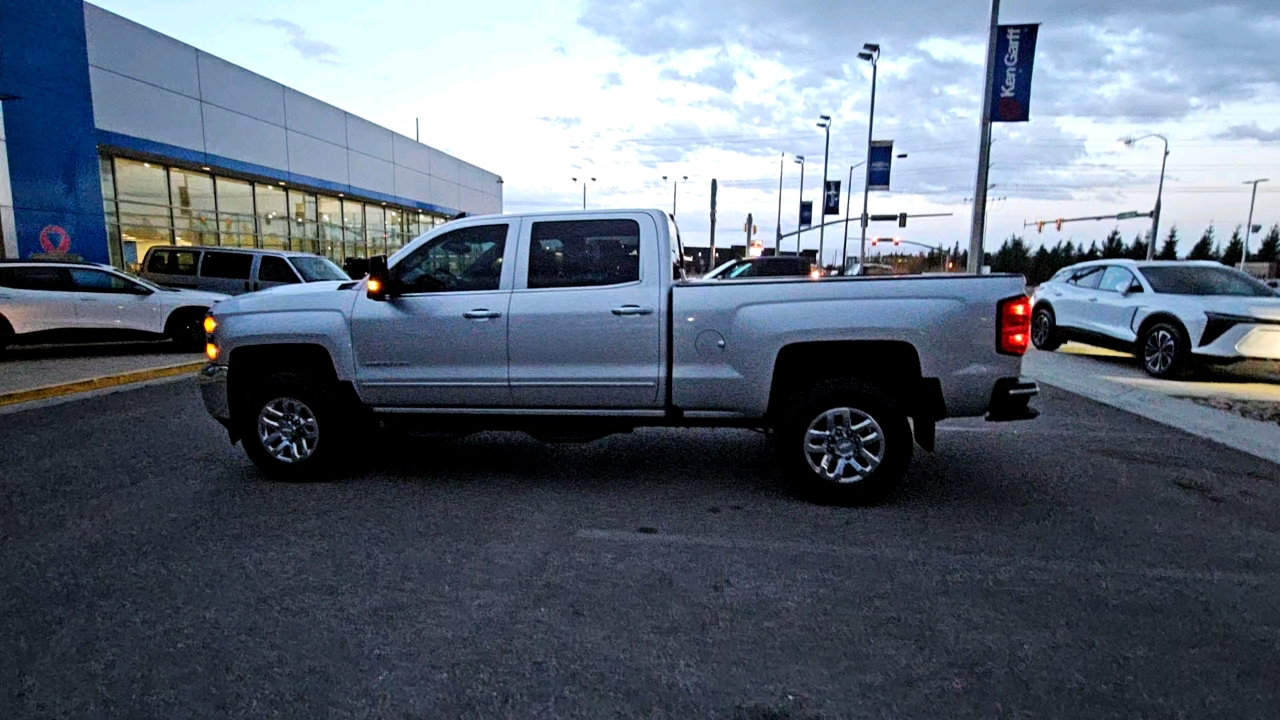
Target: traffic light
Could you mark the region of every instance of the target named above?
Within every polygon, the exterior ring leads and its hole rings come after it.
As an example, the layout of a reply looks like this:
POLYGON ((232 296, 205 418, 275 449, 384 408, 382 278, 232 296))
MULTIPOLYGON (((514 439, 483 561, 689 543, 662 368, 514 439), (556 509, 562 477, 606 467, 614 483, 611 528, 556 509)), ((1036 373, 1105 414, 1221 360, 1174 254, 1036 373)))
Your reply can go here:
POLYGON ((1037 222, 1036 223, 1037 231, 1038 233, 1042 233, 1045 224, 1043 221, 1039 221, 1037 222))
POLYGON ((876 246, 879 242, 879 238, 877 237, 873 237, 869 239, 872 246, 876 246))
POLYGON ((898 226, 901 228, 905 228, 907 225, 907 213, 900 213, 898 216, 898 226))
POLYGON ((1056 227, 1057 231, 1061 232, 1064 220, 1060 218, 1056 220, 1056 227))
POLYGON ((895 237, 893 239, 893 244, 898 247, 901 243, 901 238, 895 237))

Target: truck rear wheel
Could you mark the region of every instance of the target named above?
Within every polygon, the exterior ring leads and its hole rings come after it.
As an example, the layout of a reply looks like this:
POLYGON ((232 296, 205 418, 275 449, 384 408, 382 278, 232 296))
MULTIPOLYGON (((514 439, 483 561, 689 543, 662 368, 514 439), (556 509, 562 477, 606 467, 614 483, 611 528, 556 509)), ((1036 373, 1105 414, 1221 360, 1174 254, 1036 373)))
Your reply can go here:
POLYGON ((344 437, 340 415, 333 396, 322 384, 303 375, 283 373, 270 376, 254 384, 239 415, 239 435, 249 458, 270 478, 288 481, 303 481, 323 479, 331 475, 340 456, 344 437))
POLYGON ((817 502, 846 505, 873 503, 883 499, 905 475, 911 459, 913 441, 907 418, 889 397, 874 387, 853 380, 819 382, 797 397, 793 409, 779 426, 775 436, 775 450, 779 462, 799 495, 817 502))

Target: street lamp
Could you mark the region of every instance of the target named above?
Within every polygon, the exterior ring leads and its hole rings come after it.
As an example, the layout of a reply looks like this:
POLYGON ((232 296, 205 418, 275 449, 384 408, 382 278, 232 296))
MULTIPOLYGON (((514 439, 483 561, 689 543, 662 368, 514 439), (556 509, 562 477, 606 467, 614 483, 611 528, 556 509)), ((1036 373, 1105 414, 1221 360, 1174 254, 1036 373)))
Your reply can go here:
POLYGON ((804 178, 805 162, 805 157, 802 155, 797 155, 793 161, 801 166, 800 189, 800 204, 797 227, 797 249, 796 254, 798 257, 801 253, 801 232, 804 178))
POLYGON ((785 163, 785 151, 780 156, 779 186, 778 195, 778 202, 777 221, 775 231, 775 253, 780 254, 781 250, 780 246, 782 237, 781 228, 782 195, 783 187, 783 174, 785 163))
MULTIPOLYGON (((842 274, 847 264, 847 256, 848 226, 850 218, 851 204, 852 174, 853 170, 866 164, 866 159, 851 166, 850 170, 847 190, 846 207, 846 215, 844 227, 843 244, 841 256, 842 262, 842 274)), ((895 158, 902 159, 908 157, 908 153, 898 153, 895 158)))
POLYGON ((1147 250, 1147 260, 1152 260, 1158 236, 1158 232, 1161 204, 1163 183, 1167 158, 1169 154, 1167 138, 1161 134, 1153 133, 1137 137, 1129 137, 1121 138, 1120 142, 1129 147, 1142 140, 1155 137, 1163 141, 1164 145, 1159 183, 1156 201, 1152 213, 1152 223, 1151 236, 1147 250))
MULTIPOLYGON (((673 203, 672 216, 675 217, 676 213, 676 193, 680 180, 687 181, 689 176, 680 176, 680 178, 673 180, 673 203)), ((668 176, 662 176, 663 181, 668 181, 668 176)))
POLYGON ((1249 245, 1249 241, 1252 229, 1252 220, 1254 208, 1256 200, 1257 184, 1269 181, 1268 177, 1253 180, 1245 181, 1241 184, 1252 185, 1252 190, 1250 208, 1247 222, 1240 268, 1243 272, 1245 263, 1247 259, 1249 245))
POLYGON ((880 45, 866 42, 863 47, 863 51, 858 54, 859 59, 870 62, 873 67, 868 127, 867 156, 864 189, 864 202, 861 219, 861 235, 859 261, 864 263, 866 242, 866 234, 868 222, 868 207, 870 172, 871 167, 869 162, 872 140, 878 60, 880 53, 880 45))
MULTIPOLYGON (((584 178, 582 181, 583 189, 582 209, 585 210, 586 208, 586 191, 588 179, 584 178)), ((592 177, 588 180, 591 182, 595 182, 597 178, 592 177)), ((578 178, 575 177, 571 180, 576 183, 578 182, 578 178)))
POLYGON ((825 216, 828 168, 831 117, 827 115, 820 115, 820 120, 815 126, 824 129, 826 138, 824 152, 822 207, 819 213, 820 244, 817 260, 818 268, 823 267, 824 255, 825 227, 825 216))

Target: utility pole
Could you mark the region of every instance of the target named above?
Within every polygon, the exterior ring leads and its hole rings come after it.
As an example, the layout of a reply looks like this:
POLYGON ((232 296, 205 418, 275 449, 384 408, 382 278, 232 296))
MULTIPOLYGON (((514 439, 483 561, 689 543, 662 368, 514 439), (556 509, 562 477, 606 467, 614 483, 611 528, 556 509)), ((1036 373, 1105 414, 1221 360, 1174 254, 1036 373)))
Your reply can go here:
POLYGON ((777 221, 775 235, 775 254, 781 255, 781 241, 782 237, 781 224, 782 195, 783 185, 783 171, 785 164, 785 152, 780 154, 780 164, 778 194, 778 206, 777 221))
POLYGON ((709 264, 705 271, 709 271, 716 266, 715 259, 715 239, 716 223, 717 195, 718 185, 717 181, 714 177, 711 181, 711 199, 710 222, 710 255, 709 264))
POLYGON ((745 227, 746 237, 746 247, 748 256, 750 255, 750 251, 752 236, 752 232, 754 224, 753 214, 749 212, 747 218, 745 227))
POLYGON ((996 52, 998 29, 999 0, 992 0, 989 35, 986 61, 978 164, 972 213, 969 255, 967 269, 968 274, 980 274, 983 266, 984 256, 983 239, 985 232, 985 219, 990 151, 991 127, 991 105, 994 89, 993 70, 997 61, 996 52))
POLYGON ((1249 242, 1252 229, 1252 220, 1256 199, 1257 185, 1262 182, 1268 182, 1269 178, 1261 178, 1241 183, 1248 185, 1252 185, 1252 190, 1250 207, 1244 240, 1240 269, 1243 271, 1248 254, 1249 242))
MULTIPOLYGON (((803 202, 804 173, 805 167, 805 157, 802 155, 797 155, 794 162, 800 164, 801 168, 800 187, 800 204, 798 207, 798 211, 802 208, 803 202)), ((801 226, 802 218, 798 214, 797 231, 797 247, 796 254, 798 257, 801 253, 801 226)))

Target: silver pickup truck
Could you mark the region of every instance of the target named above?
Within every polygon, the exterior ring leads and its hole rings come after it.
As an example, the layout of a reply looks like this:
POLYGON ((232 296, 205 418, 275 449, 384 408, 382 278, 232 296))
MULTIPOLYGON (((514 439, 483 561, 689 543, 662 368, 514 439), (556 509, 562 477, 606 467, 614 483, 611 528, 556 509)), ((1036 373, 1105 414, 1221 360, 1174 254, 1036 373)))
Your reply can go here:
POLYGON ((1037 386, 1018 377, 1029 336, 1030 307, 1022 277, 1011 275, 890 277, 762 278, 698 281, 684 279, 679 233, 671 217, 653 209, 471 217, 450 222, 416 239, 389 259, 373 258, 364 280, 291 285, 222 301, 205 320, 210 362, 199 375, 206 406, 261 469, 276 478, 302 480, 328 472, 351 444, 379 442, 368 429, 460 435, 487 429, 522 430, 547 441, 588 441, 641 426, 756 428, 772 435, 779 467, 804 495, 826 502, 868 502, 882 497, 906 472, 915 443, 932 451, 935 423, 944 417, 984 416, 993 421, 1029 419, 1037 413, 1027 405, 1037 386))

